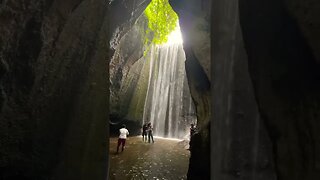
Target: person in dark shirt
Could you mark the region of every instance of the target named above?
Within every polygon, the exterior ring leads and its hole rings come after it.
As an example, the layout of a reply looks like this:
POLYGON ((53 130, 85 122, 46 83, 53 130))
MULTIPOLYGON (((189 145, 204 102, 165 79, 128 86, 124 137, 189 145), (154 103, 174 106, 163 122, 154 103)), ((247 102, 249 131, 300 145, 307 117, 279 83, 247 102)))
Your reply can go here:
POLYGON ((190 131, 190 140, 191 138, 195 133, 196 131, 195 125, 194 127, 194 124, 191 124, 190 131))
POLYGON ((196 129, 194 124, 191 124, 190 131, 190 137, 189 146, 188 150, 190 150, 192 146, 192 144, 191 140, 192 136, 196 133, 196 129))
POLYGON ((143 142, 146 142, 147 140, 147 132, 148 128, 147 124, 143 124, 142 131, 142 138, 143 142))
POLYGON ((148 141, 150 144, 151 139, 154 144, 153 135, 153 129, 150 122, 149 124, 148 122, 147 128, 148 126, 147 130, 148 134, 148 141))

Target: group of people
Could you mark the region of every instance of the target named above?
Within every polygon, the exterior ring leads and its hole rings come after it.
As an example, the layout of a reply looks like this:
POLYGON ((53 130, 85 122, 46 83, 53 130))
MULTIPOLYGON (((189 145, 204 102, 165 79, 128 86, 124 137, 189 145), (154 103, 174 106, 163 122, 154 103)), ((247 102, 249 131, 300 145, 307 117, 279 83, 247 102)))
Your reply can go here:
POLYGON ((150 143, 152 139, 152 143, 154 143, 153 134, 153 129, 150 122, 149 123, 145 123, 142 128, 142 138, 143 142, 147 142, 148 141, 150 143))
MULTIPOLYGON (((142 128, 142 138, 143 142, 148 142, 149 144, 152 140, 152 143, 154 143, 153 134, 153 126, 152 128, 150 121, 149 123, 145 123, 142 128)), ((120 134, 118 139, 117 152, 118 153, 120 145, 122 145, 122 151, 124 150, 127 136, 129 135, 129 132, 127 128, 126 130, 126 126, 124 123, 119 131, 120 134)), ((196 133, 196 128, 194 124, 191 124, 190 131, 190 139, 191 141, 191 137, 196 133)), ((190 149, 192 145, 193 144, 190 144, 190 149)))

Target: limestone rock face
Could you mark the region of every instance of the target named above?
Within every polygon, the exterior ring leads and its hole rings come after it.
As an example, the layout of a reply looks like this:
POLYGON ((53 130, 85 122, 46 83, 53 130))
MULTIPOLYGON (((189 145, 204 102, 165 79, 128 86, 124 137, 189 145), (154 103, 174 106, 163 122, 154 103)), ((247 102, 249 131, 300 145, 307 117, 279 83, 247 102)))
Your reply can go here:
POLYGON ((214 179, 245 179, 268 180, 277 179, 274 162, 272 144, 262 118, 260 114, 258 105, 256 101, 252 83, 248 68, 248 59, 245 48, 239 18, 238 3, 235 1, 226 3, 225 1, 216 1, 213 3, 212 36, 213 79, 214 84, 212 93, 213 99, 212 119, 211 138, 212 155, 211 159, 213 171, 211 174, 214 179))
POLYGON ((199 131, 195 136, 191 138, 191 154, 188 175, 188 179, 209 179, 210 175, 210 125, 211 103, 211 70, 210 41, 210 1, 205 0, 203 1, 169 1, 173 8, 178 13, 184 44, 184 48, 186 55, 186 71, 191 95, 195 104, 197 117, 197 127, 199 131))
POLYGON ((294 180, 303 179, 319 179, 319 159, 318 155, 319 149, 319 122, 320 72, 318 56, 320 48, 318 39, 320 31, 319 26, 319 18, 317 15, 319 12, 319 2, 311 1, 239 1, 240 12, 240 22, 242 29, 244 42, 248 58, 249 71, 260 113, 272 142, 276 170, 278 179, 290 179, 294 180), (258 14, 258 16, 253 16, 253 14, 258 14))
POLYGON ((62 179, 104 179, 105 175, 107 158, 105 152, 107 148, 106 138, 108 111, 107 65, 108 49, 107 43, 108 35, 108 25, 107 6, 105 1, 95 0, 73 0, 69 1, 53 0, 31 1, 1 1, 1 20, 0 30, 1 34, 0 65, 1 78, 0 87, 1 120, 0 131, 1 140, 0 153, 1 179, 45 179, 49 178, 62 179))
MULTIPOLYGON (((318 22, 319 3, 311 1, 242 1, 236 2, 214 1, 212 5, 212 47, 213 87, 212 96, 213 100, 212 115, 211 141, 213 170, 212 175, 214 179, 318 179, 318 159, 316 155, 318 151, 318 136, 315 130, 318 126, 319 114, 318 104, 319 98, 319 78, 318 37, 319 33, 318 22)), ((194 52, 189 55, 189 60, 198 58, 198 64, 203 65, 193 46, 193 41, 189 42, 187 37, 193 37, 192 26, 195 14, 199 16, 204 12, 197 11, 197 6, 195 2, 181 2, 171 1, 181 18, 186 17, 185 25, 180 25, 188 36, 184 36, 186 52, 194 52)), ((192 157, 196 156, 200 159, 209 156, 203 152, 201 145, 205 144, 200 132, 194 139, 195 147, 191 152, 189 178, 198 178, 195 174, 208 174, 203 165, 200 169, 193 165, 192 157)), ((204 76, 188 76, 191 92, 196 102, 204 102, 196 98, 199 90, 193 90, 192 78, 203 79, 204 76)), ((201 112, 197 111, 200 117, 201 112)))
POLYGON ((145 30, 147 26, 147 20, 143 13, 141 14, 132 27, 121 37, 117 43, 116 48, 109 65, 110 71, 110 104, 111 114, 113 118, 112 121, 120 121, 124 119, 135 120, 142 120, 143 111, 144 105, 144 101, 147 90, 148 78, 149 71, 147 71, 147 68, 143 68, 145 59, 143 56, 144 50, 144 43, 143 41, 145 30), (142 110, 142 112, 137 112, 132 109, 138 110, 142 110), (134 101, 135 103, 131 105, 134 101), (133 110, 130 112, 128 111, 133 110))
POLYGON ((186 50, 189 45, 198 61, 206 75, 209 80, 211 79, 211 59, 210 52, 211 48, 210 43, 210 23, 211 15, 210 17, 211 4, 209 0, 205 0, 197 1, 198 0, 185 1, 171 0, 170 3, 173 8, 179 17, 180 25, 183 37, 184 44, 186 50))

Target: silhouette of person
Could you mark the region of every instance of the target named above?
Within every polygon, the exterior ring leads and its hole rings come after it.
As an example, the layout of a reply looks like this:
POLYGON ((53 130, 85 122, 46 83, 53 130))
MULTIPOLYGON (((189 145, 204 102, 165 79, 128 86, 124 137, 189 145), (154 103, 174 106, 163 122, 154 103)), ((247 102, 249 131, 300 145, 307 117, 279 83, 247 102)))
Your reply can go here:
POLYGON ((146 123, 144 125, 143 123, 142 134, 142 138, 143 142, 146 142, 147 140, 147 133, 148 127, 146 123))
POLYGON ((192 136, 196 133, 196 129, 194 124, 191 124, 190 131, 190 138, 188 151, 189 150, 192 148, 192 144, 191 140, 192 136))
POLYGON ((148 135, 148 142, 149 144, 151 140, 151 138, 153 143, 154 143, 153 134, 153 129, 151 125, 151 123, 148 123, 147 127, 149 128, 147 129, 148 135))
POLYGON ((196 131, 195 125, 194 127, 194 124, 191 124, 190 131, 190 140, 191 138, 195 133, 196 131))
POLYGON ((122 145, 122 151, 124 150, 127 137, 128 134, 129 136, 129 132, 126 128, 126 126, 127 125, 123 124, 121 129, 119 131, 120 134, 118 139, 117 152, 118 153, 120 145, 122 145))

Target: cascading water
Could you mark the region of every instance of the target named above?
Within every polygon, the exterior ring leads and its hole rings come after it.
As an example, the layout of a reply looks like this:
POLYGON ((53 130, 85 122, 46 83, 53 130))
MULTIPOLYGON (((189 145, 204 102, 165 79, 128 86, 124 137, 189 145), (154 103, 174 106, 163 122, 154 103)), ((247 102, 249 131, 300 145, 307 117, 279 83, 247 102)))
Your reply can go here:
POLYGON ((175 138, 181 138, 188 137, 190 124, 196 122, 195 112, 193 102, 190 94, 185 71, 185 55, 182 44, 181 32, 180 31, 179 26, 177 26, 176 30, 169 35, 168 43, 161 45, 152 45, 146 59, 146 64, 150 65, 148 87, 144 108, 143 121, 145 123, 151 122, 154 129, 154 135, 157 136, 175 138))

